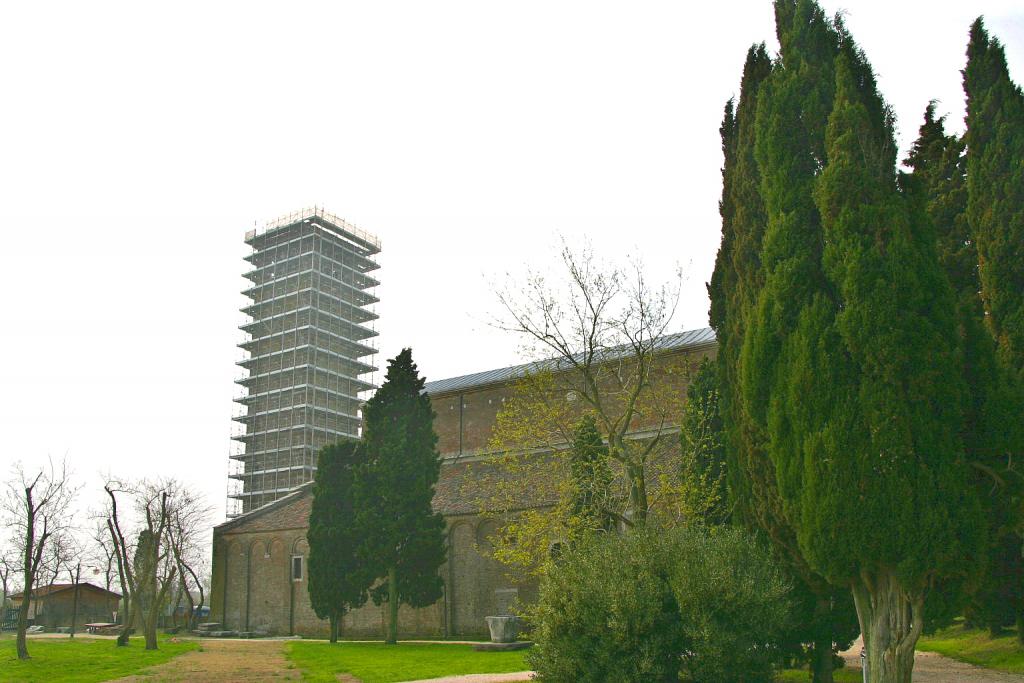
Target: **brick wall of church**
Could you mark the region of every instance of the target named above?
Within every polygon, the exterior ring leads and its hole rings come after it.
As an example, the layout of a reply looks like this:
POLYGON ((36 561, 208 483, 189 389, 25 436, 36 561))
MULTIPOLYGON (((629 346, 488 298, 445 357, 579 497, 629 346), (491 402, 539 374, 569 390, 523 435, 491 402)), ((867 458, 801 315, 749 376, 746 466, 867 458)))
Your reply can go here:
MULTIPOLYGON (((308 518, 311 496, 308 492, 292 502, 255 518, 251 522, 224 532, 215 531, 213 588, 211 592, 212 620, 224 624, 224 628, 242 631, 264 631, 277 635, 299 634, 311 637, 327 637, 328 623, 317 618, 310 604, 304 570, 301 581, 291 577, 292 557, 308 557, 304 520, 308 518)), ((535 599, 537 587, 534 581, 516 583, 508 579, 502 566, 485 554, 495 523, 473 515, 448 516, 449 559, 442 571, 445 582, 445 595, 436 605, 419 609, 402 606, 400 612, 400 637, 484 637, 488 634, 484 617, 505 611, 518 599, 528 601, 535 599)), ((345 616, 342 626, 343 637, 383 638, 386 621, 385 607, 369 604, 345 616)))
MULTIPOLYGON (((484 453, 498 412, 510 388, 492 385, 432 396, 439 452, 445 458, 434 507, 445 515, 448 524, 449 558, 443 569, 446 596, 435 605, 423 609, 400 608, 400 637, 487 637, 484 617, 505 611, 516 601, 531 603, 537 595, 536 580, 511 581, 504 567, 486 555, 490 537, 495 528, 493 520, 483 520, 475 513, 475 501, 467 500, 466 482, 472 480, 474 468, 487 467, 486 459, 470 457, 484 453)), ((223 623, 227 629, 322 637, 328 634, 328 623, 317 618, 310 605, 304 568, 302 580, 291 580, 291 557, 309 555, 305 535, 312 496, 307 490, 277 502, 269 509, 215 528, 213 553, 212 620, 223 623)), ((685 376, 703 355, 714 355, 714 347, 664 354, 651 376, 655 383, 670 382, 685 392, 685 376)), ((342 628, 343 637, 383 638, 385 619, 384 607, 370 604, 347 615, 342 628)), ((651 425, 637 424, 637 430, 651 425)))

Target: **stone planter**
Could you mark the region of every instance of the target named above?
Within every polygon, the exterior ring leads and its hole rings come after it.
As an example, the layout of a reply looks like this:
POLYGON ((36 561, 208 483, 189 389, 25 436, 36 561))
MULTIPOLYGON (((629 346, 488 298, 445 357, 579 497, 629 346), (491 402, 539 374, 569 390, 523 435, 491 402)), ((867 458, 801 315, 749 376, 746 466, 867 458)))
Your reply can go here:
POLYGON ((486 619, 489 629, 491 637, 491 641, 495 643, 510 643, 515 642, 518 634, 518 617, 514 616, 488 616, 486 619))

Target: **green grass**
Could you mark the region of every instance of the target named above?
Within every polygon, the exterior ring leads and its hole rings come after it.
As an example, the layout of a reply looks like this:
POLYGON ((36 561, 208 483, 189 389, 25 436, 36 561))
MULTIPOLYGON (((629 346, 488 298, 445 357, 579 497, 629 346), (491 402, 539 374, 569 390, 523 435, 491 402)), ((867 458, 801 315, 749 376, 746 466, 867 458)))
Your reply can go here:
MULTIPOLYGON (((787 669, 779 673, 775 679, 777 683, 808 683, 811 681, 810 672, 806 669, 787 669)), ((862 679, 862 675, 860 669, 843 668, 834 670, 834 679, 835 683, 861 683, 862 679)))
POLYGON ((367 683, 388 683, 453 675, 477 673, 501 673, 528 670, 523 651, 501 652, 477 652, 470 645, 403 643, 393 646, 387 646, 381 643, 340 642, 336 644, 321 641, 289 642, 288 659, 303 672, 304 680, 335 683, 338 673, 348 673, 367 683))
POLYGON ((941 630, 930 636, 922 636, 917 645, 917 650, 933 652, 968 663, 992 669, 1013 673, 1024 673, 1024 648, 1016 641, 1016 631, 1008 628, 1006 634, 992 639, 986 630, 966 629, 959 623, 949 628, 941 630))
POLYGON ((145 651, 142 638, 132 638, 130 645, 124 648, 117 648, 114 640, 78 637, 71 639, 28 638, 28 649, 31 659, 23 661, 17 659, 14 637, 4 637, 0 642, 0 681, 24 683, 95 683, 133 674, 145 668, 166 662, 174 657, 199 647, 195 641, 170 642, 162 638, 157 651, 145 651))

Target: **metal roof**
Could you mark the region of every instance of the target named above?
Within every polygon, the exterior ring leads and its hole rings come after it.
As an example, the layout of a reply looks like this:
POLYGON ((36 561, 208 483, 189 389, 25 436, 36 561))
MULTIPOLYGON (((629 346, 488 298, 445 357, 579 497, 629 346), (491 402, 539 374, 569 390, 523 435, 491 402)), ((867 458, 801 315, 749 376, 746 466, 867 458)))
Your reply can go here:
MULTIPOLYGON (((428 382, 425 385, 424 391, 429 394, 438 394, 464 390, 481 386, 505 382, 522 377, 532 371, 557 369, 566 362, 557 358, 523 364, 428 382)), ((715 334, 711 328, 701 328, 663 336, 657 341, 656 346, 659 350, 667 350, 697 348, 715 343, 715 334)), ((623 346, 607 350, 607 361, 627 355, 628 349, 623 346)))

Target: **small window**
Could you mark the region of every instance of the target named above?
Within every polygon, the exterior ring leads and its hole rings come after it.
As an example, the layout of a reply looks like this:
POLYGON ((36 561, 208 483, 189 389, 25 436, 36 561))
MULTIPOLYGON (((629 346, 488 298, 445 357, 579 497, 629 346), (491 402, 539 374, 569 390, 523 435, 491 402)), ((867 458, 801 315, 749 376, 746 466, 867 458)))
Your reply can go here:
POLYGON ((302 581, 303 577, 303 556, 292 556, 292 581, 302 581))

